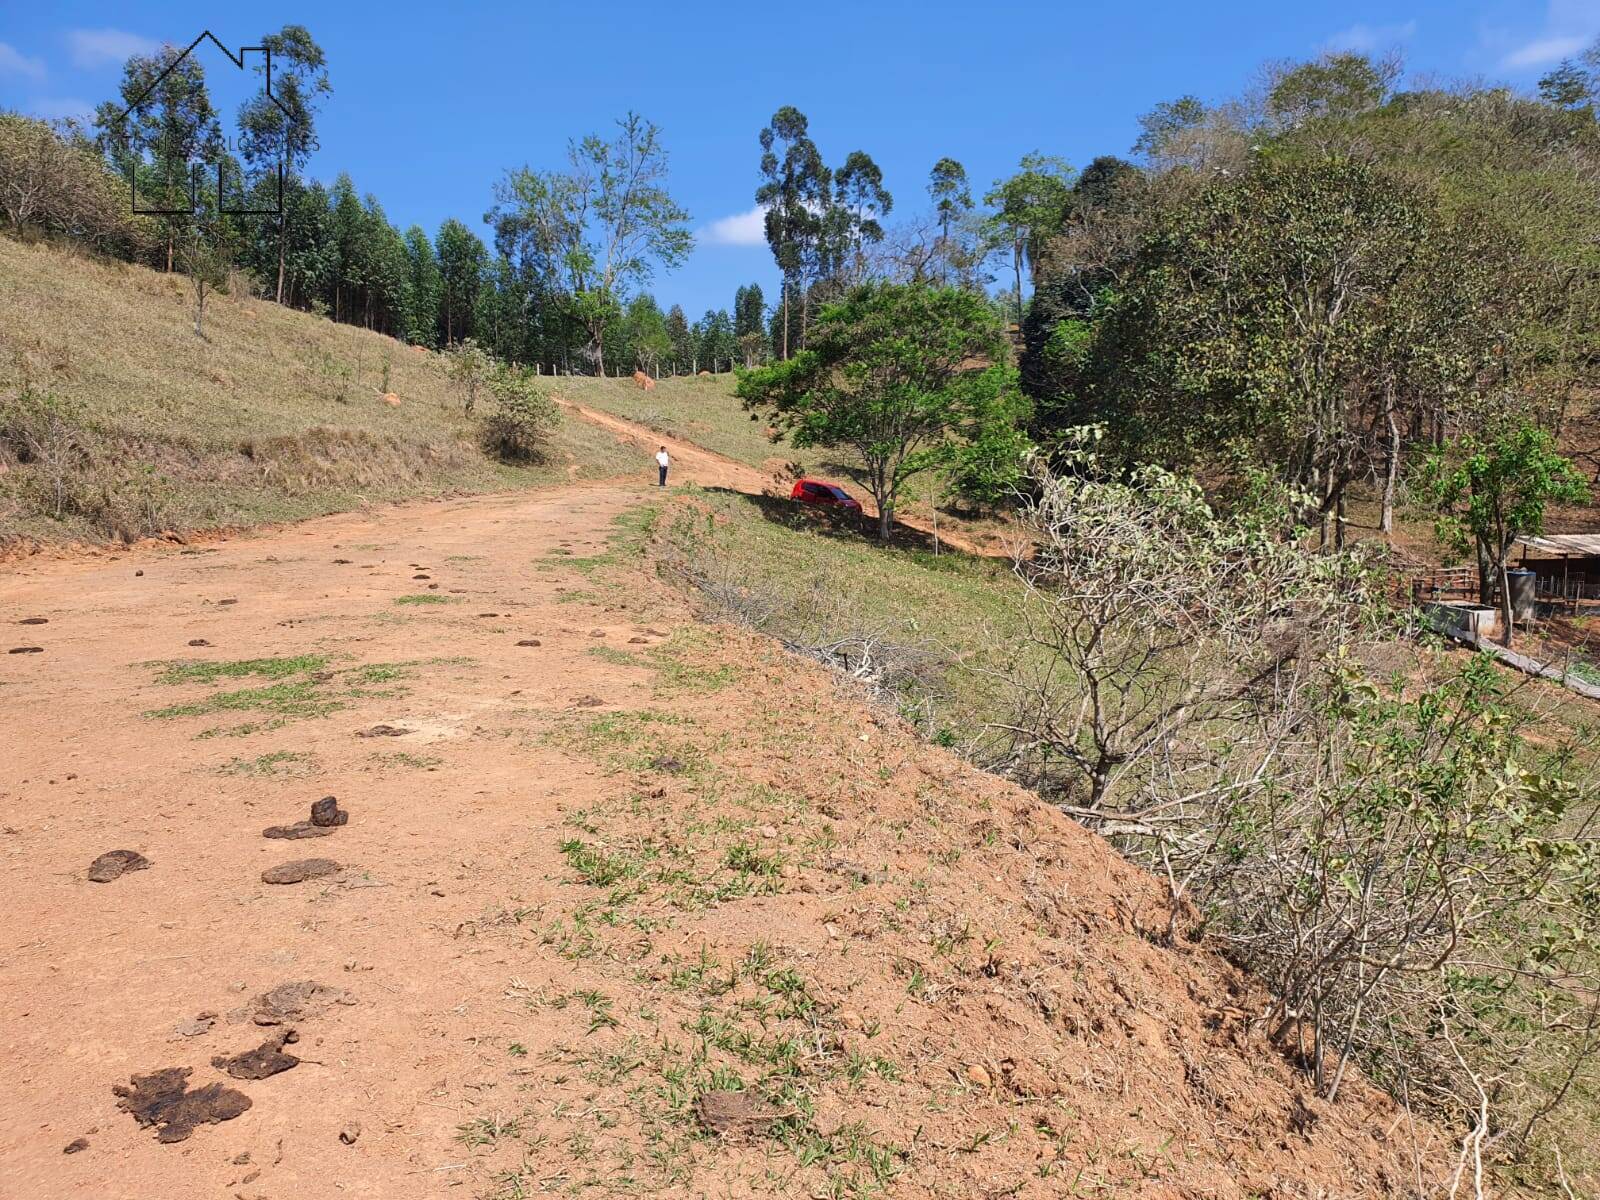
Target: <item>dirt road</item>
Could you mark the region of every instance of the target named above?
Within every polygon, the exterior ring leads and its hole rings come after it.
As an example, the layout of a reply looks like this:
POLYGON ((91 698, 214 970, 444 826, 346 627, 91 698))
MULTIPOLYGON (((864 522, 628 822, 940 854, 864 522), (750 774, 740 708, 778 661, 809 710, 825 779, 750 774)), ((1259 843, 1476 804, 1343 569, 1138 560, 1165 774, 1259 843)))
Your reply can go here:
MULTIPOLYGON (((274 1195, 329 1195, 315 1181, 337 1176, 346 1196, 435 1195, 448 1176, 427 1174, 461 1157, 454 1134, 482 1099, 471 1091, 486 1023, 512 972, 465 951, 454 931, 506 902, 536 908, 550 899, 563 811, 593 803, 601 772, 536 743, 486 754, 490 731, 527 727, 599 693, 610 707, 637 699, 638 680, 588 653, 596 645, 658 644, 648 601, 628 612, 566 601, 585 581, 559 563, 601 550, 613 519, 640 500, 644 487, 595 487, 337 517, 200 551, 126 555, 102 564, 52 563, 0 577, 0 650, 37 645, 42 652, 0 655, 0 856, 6 901, 0 956, 0 1024, 7 1032, 0 1119, 0 1195, 230 1196, 246 1176, 271 1168, 274 1195), (204 1130, 185 1146, 160 1146, 112 1107, 110 1087, 134 1073, 182 1064, 211 1080, 210 1056, 248 1049, 272 1031, 227 1016, 277 983, 311 979, 354 997, 300 1026, 302 1067, 246 1087, 255 1102, 247 1132, 204 1130), (219 694, 204 683, 159 684, 154 663, 304 658, 331 679, 306 684, 308 719, 289 695, 264 707, 155 718, 142 714, 219 694), (311 801, 334 793, 352 816, 333 836, 297 841, 265 840, 262 827, 303 819, 311 801), (344 865, 337 879, 274 887, 259 880, 264 867, 324 855, 344 865), (85 868, 103 851, 127 848, 149 857, 153 866, 102 885, 85 881, 85 868), (204 1011, 219 1014, 209 1033, 181 1038, 174 1028, 204 1011), (355 1119, 366 1127, 353 1148, 337 1137, 355 1119), (398 736, 360 736, 381 723, 411 731, 398 736), (63 1158, 63 1147, 83 1135, 90 1148, 63 1158)), ((228 691, 275 686, 271 677, 227 679, 228 691)))
MULTIPOLYGON (((1168 914, 1161 887, 1037 799, 929 747, 815 666, 746 633, 703 627, 638 564, 638 510, 661 494, 646 481, 393 508, 208 544, 23 565, 0 575, 0 652, 0 695, 0 1200, 384 1197, 864 1195, 1052 1197, 1074 1175, 1126 1196, 1259 1195, 1285 1180, 1366 1197, 1412 1177, 1388 1100, 1354 1084, 1337 1109, 1321 1103, 1245 1022, 1251 986, 1204 949, 1158 945, 1168 914), (187 1071, 189 1118, 141 1128, 115 1087, 172 1067, 187 1071), (291 841, 262 836, 332 794, 350 818, 330 835, 291 841), (90 881, 90 863, 120 849, 150 862, 106 883, 90 881), (332 860, 331 873, 284 885, 262 876, 309 857, 332 860), (1317 1143, 1287 1130, 1310 1110, 1317 1143)), ((679 477, 723 480, 684 447, 679 477)))

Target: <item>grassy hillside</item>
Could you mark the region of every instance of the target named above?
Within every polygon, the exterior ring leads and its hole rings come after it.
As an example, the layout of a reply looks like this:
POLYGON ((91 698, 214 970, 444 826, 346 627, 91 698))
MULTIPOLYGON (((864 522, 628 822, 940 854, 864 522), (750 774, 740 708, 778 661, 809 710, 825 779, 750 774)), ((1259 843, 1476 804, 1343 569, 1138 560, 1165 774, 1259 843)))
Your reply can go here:
POLYGON ((796 457, 795 451, 784 442, 774 443, 767 435, 767 427, 745 411, 733 392, 736 376, 726 372, 721 375, 662 379, 648 392, 629 379, 564 378, 559 382, 562 394, 579 403, 643 424, 668 436, 687 440, 753 467, 776 466, 796 457))
POLYGON ((0 239, 0 545, 18 538, 130 538, 156 532, 294 519, 384 501, 618 475, 638 456, 606 433, 573 419, 564 422, 543 465, 513 468, 485 457, 438 358, 386 337, 258 300, 221 295, 208 300, 204 340, 193 334, 192 295, 186 279, 124 264, 94 261, 48 246, 0 239))

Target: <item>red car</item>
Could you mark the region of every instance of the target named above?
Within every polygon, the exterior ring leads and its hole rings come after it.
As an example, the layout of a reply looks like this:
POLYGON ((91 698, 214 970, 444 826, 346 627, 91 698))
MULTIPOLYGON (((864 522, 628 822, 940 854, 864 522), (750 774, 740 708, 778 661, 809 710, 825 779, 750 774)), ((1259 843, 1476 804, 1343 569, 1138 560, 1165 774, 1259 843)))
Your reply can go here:
POLYGON ((833 507, 858 514, 862 512, 861 504, 838 486, 826 482, 805 478, 796 481, 791 492, 791 499, 804 504, 833 507))

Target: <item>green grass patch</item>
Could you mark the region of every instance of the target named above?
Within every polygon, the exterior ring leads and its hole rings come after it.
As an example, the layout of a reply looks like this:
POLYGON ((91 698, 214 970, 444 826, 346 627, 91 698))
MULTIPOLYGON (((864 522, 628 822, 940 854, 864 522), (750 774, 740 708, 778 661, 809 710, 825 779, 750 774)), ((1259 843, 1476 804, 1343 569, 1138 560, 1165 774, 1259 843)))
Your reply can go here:
POLYGON ((454 598, 434 593, 420 593, 403 595, 396 597, 393 602, 397 605, 446 605, 454 602, 454 598))
POLYGON ((169 685, 192 683, 211 684, 226 679, 235 679, 255 676, 270 679, 282 679, 301 674, 309 674, 326 668, 329 659, 321 655, 301 655, 290 657, 268 658, 223 662, 175 661, 152 664, 163 668, 155 681, 169 685))

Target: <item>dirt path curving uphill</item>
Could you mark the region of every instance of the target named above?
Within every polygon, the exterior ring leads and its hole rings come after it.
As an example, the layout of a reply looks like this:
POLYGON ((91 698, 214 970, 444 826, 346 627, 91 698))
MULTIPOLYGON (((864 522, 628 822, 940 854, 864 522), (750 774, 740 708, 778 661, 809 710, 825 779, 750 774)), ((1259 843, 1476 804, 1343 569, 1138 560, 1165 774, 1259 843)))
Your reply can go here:
MULTIPOLYGON (((649 451, 665 444, 675 465, 671 482, 691 481, 705 487, 727 488, 752 495, 782 490, 774 477, 744 463, 688 441, 663 434, 642 424, 562 398, 557 398, 557 403, 566 410, 649 451)), ((940 528, 937 535, 943 545, 974 555, 1007 558, 1012 557, 1012 547, 998 544, 998 538, 982 544, 940 528)), ((895 524, 931 536, 932 524, 900 514, 895 524)), ((868 521, 876 522, 877 510, 870 496, 862 496, 863 514, 868 521)))
MULTIPOLYGON (((140 551, 98 561, 32 561, 0 577, 0 632, 35 653, 0 656, 0 1029, 0 1196, 194 1198, 713 1195, 1057 1196, 1068 1179, 1123 1196, 1392 1195, 1410 1187, 1414 1144, 1430 1174, 1450 1149, 1358 1081, 1336 1107, 1321 1103, 1248 1021, 1262 997, 1206 949, 1159 943, 1168 916, 1162 888, 1060 814, 916 738, 816 666, 742 632, 703 626, 636 559, 654 489, 641 481, 399 507, 195 547, 140 551), (304 822, 325 833, 262 836, 304 822), (108 851, 124 870, 88 873, 108 851)), ((679 465, 700 483, 731 478, 686 448, 679 465)))

